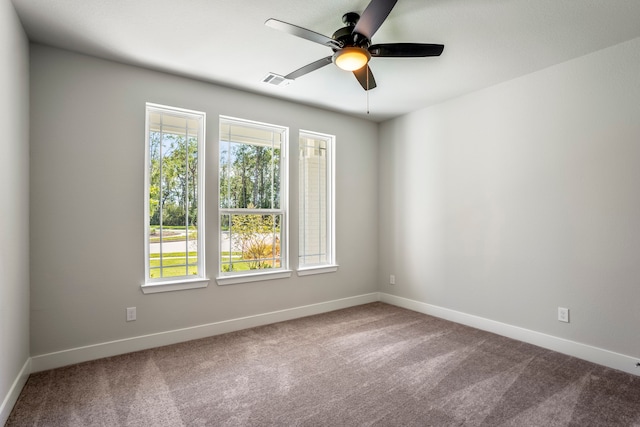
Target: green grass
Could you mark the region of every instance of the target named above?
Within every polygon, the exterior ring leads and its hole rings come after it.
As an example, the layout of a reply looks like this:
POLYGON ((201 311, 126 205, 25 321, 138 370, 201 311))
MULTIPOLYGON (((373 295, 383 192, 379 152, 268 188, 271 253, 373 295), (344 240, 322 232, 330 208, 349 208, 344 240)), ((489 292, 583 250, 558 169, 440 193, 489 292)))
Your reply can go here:
MULTIPOLYGON (((185 252, 165 252, 161 255, 163 255, 163 257, 179 257, 184 258, 185 256, 185 252)), ((160 253, 152 253, 148 256, 152 259, 156 258, 160 259, 160 253)), ((189 252, 189 257, 197 257, 197 252, 193 251, 194 252, 189 252)))
MULTIPOLYGON (((186 270, 184 266, 183 267, 163 268, 163 278, 172 277, 181 277, 185 276, 185 272, 186 270)), ((160 269, 150 270, 150 274, 151 278, 160 278, 160 269)), ((189 266, 189 275, 197 275, 197 266, 189 266)))
MULTIPOLYGON (((175 252, 171 253, 162 253, 162 277, 179 277, 184 276, 187 270, 183 264, 185 263, 185 252, 175 252), (171 267, 173 266, 180 266, 178 267, 171 267)), ((154 253, 150 255, 150 274, 151 278, 157 278, 161 277, 161 269, 153 267, 160 267, 160 253, 154 253)), ((189 252, 188 264, 194 264, 197 262, 197 252, 189 252)), ((197 275, 197 265, 189 265, 189 275, 197 275)))
POLYGON ((242 252, 240 251, 232 251, 231 253, 229 252, 221 252, 221 258, 223 259, 228 258, 230 254, 232 258, 242 257, 242 252))
MULTIPOLYGON (((185 257, 185 252, 173 252, 169 253, 163 253, 163 277, 184 277, 186 269, 184 265, 185 257), (180 267, 171 267, 181 265, 180 267)), ((231 257, 234 272, 245 271, 250 271, 250 261, 242 261, 242 252, 237 251, 230 252, 221 252, 221 266, 228 266, 229 256, 231 257)), ((150 253, 150 272, 151 278, 160 278, 160 269, 153 267, 160 267, 160 253, 150 253)), ((197 252, 189 252, 189 263, 195 264, 197 261, 197 252)), ((194 265, 189 265, 189 275, 197 275, 197 267, 194 265)))
MULTIPOLYGON (((180 230, 184 231, 185 230, 185 226, 171 226, 163 225, 163 229, 172 230, 180 230)), ((160 227, 159 225, 155 224, 156 225, 152 224, 148 227, 150 227, 150 229, 159 229, 160 227)), ((189 229, 194 231, 198 228, 195 226, 189 226, 189 229)))
MULTIPOLYGON (((163 278, 180 277, 184 277, 185 275, 186 269, 184 265, 185 256, 185 252, 170 252, 166 253, 163 253, 163 278), (175 265, 183 265, 179 267, 171 267, 175 265)), ((149 255, 150 259, 150 274, 151 278, 161 278, 160 269, 155 267, 160 267, 160 253, 153 253, 149 255)), ((197 263, 197 252, 189 252, 189 263, 197 263)), ((230 253, 234 262, 242 258, 242 252, 237 252, 235 251, 230 253)), ((189 275, 197 275, 197 266, 193 265, 189 265, 189 275)), ((221 255, 228 259, 230 252, 222 252, 221 255)), ((246 268, 242 268, 242 270, 248 270, 248 265, 246 268)))
MULTIPOLYGON (((177 265, 182 265, 186 262, 184 257, 176 257, 174 258, 164 258, 162 263, 163 267, 177 265)), ((160 258, 156 259, 150 260, 150 266, 151 268, 160 266, 160 258)), ((189 264, 195 264, 197 261, 197 257, 189 257, 189 264)))
MULTIPOLYGON (((240 253, 240 256, 233 256, 231 262, 232 260, 232 272, 247 271, 251 270, 250 265, 256 261, 249 260, 243 261, 240 253)), ((223 258, 221 261, 222 271, 224 272, 228 272, 229 264, 228 255, 227 258, 223 258)), ((270 270, 268 269, 260 269, 263 270, 270 270)))
MULTIPOLYGON (((186 240, 184 235, 180 235, 176 236, 167 236, 162 238, 162 243, 167 242, 184 241, 186 240)), ((158 243, 160 242, 160 238, 159 236, 157 237, 150 237, 149 239, 149 243, 158 243)), ((189 233, 189 240, 194 242, 197 238, 197 233, 193 232, 194 233, 189 233)))

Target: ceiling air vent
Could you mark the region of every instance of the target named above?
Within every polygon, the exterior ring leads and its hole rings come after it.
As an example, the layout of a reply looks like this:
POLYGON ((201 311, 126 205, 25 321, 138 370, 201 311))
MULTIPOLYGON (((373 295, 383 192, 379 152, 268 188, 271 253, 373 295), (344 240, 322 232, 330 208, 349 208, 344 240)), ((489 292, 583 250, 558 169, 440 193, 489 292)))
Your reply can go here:
POLYGON ((262 79, 263 83, 265 83, 276 86, 286 86, 290 84, 293 80, 284 77, 274 73, 270 73, 262 79))

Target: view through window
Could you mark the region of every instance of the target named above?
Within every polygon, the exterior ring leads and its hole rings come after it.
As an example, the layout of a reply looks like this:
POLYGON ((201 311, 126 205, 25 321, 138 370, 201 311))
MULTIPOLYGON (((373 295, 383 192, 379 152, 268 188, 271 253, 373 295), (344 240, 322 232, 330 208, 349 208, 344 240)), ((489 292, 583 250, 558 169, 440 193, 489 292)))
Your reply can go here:
POLYGON ((204 218, 204 207, 202 201, 202 154, 203 150, 205 113, 197 112, 152 104, 147 104, 146 158, 147 162, 146 189, 146 283, 170 280, 200 278, 204 277, 203 246, 203 229, 200 225, 199 218, 204 218))
POLYGON ((220 275, 249 274, 282 269, 286 268, 286 226, 287 222, 286 201, 285 159, 287 134, 288 128, 226 117, 221 117, 220 122, 219 204, 220 268, 220 275))
POLYGON ((302 131, 299 140, 299 210, 299 268, 316 267, 335 264, 333 244, 334 239, 333 228, 333 154, 334 136, 302 131))

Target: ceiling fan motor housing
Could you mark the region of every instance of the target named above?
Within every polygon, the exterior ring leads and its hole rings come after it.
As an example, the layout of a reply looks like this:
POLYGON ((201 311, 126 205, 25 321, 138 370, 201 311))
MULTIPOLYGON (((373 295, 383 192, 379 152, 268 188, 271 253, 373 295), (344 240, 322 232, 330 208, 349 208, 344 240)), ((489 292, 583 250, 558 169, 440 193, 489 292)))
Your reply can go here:
MULTIPOLYGON (((360 14, 353 12, 349 12, 343 15, 342 20, 347 26, 339 29, 333 33, 332 38, 341 43, 343 47, 357 47, 367 49, 371 43, 369 39, 362 35, 353 31, 360 18, 360 14)), ((337 48, 333 48, 334 52, 338 50, 337 48)))
POLYGON ((348 12, 343 15, 342 20, 343 23, 350 27, 355 27, 360 18, 359 14, 355 12, 348 12))

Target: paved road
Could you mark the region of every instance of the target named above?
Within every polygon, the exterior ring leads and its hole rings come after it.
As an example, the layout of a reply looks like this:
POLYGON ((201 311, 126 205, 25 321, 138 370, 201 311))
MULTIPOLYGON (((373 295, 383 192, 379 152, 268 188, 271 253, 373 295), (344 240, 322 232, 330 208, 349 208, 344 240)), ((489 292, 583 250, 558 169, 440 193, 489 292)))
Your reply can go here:
MULTIPOLYGON (((181 252, 185 251, 185 241, 180 241, 176 242, 163 242, 163 252, 181 252)), ((225 231, 222 236, 221 247, 221 251, 225 252, 229 251, 230 246, 229 233, 225 231)), ((150 253, 160 253, 160 243, 150 243, 150 253)), ((191 243, 190 241, 190 250, 196 250, 195 242, 191 243)))

